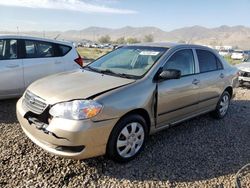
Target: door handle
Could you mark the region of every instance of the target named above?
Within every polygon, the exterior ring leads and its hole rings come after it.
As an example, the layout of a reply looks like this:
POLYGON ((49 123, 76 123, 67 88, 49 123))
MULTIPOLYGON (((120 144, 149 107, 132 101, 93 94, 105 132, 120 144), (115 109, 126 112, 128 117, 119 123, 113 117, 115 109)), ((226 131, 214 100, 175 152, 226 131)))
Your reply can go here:
POLYGON ((224 74, 222 72, 220 75, 220 78, 224 78, 224 74))
POLYGON ((192 84, 197 85, 201 82, 197 79, 194 79, 192 83, 192 84))
POLYGON ((11 65, 6 65, 6 67, 10 68, 14 68, 19 67, 19 65, 9 64, 11 65))
POLYGON ((59 61, 56 61, 55 64, 61 64, 63 62, 59 61))

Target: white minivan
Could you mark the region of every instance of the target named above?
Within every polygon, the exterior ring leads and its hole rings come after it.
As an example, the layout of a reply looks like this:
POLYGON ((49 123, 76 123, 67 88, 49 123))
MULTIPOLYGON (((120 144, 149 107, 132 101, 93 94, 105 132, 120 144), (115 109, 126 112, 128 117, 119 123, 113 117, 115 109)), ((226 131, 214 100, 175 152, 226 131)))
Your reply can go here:
POLYGON ((45 76, 61 72, 70 70, 79 69, 83 64, 82 59, 75 48, 72 43, 67 42, 48 39, 31 37, 24 36, 6 35, 1 35, 0 38, 0 99, 12 98, 16 97, 21 96, 25 89, 34 81, 45 76))

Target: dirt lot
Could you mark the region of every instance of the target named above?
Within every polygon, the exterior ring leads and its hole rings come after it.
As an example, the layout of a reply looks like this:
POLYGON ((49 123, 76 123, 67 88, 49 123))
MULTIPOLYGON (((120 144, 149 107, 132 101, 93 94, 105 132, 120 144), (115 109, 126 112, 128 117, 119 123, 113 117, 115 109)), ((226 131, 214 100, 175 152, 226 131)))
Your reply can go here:
MULTIPOLYGON (((49 154, 38 147, 29 140, 22 131, 17 121, 15 114, 15 106, 16 100, 12 100, 0 101, 0 187, 85 187, 89 186, 94 187, 201 187, 234 187, 235 174, 241 167, 250 162, 250 89, 241 89, 237 89, 237 97, 233 100, 228 114, 226 118, 218 121, 213 119, 208 115, 201 116, 159 133, 150 137, 142 154, 132 162, 123 165, 115 163, 103 157, 79 161, 64 159, 49 154)), ((245 171, 241 180, 243 187, 250 187, 250 171, 245 171)))

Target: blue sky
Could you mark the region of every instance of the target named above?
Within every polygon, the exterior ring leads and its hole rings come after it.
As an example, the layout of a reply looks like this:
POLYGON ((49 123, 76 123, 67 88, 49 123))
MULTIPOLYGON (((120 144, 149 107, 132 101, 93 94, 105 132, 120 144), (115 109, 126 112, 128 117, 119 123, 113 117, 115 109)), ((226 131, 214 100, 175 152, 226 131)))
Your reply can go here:
POLYGON ((250 0, 0 0, 0 30, 10 30, 15 31, 18 25, 19 30, 36 30, 40 31, 45 30, 61 30, 82 29, 91 26, 98 26, 103 27, 118 28, 126 26, 133 26, 137 27, 146 26, 155 26, 167 31, 183 27, 197 25, 208 27, 217 27, 223 25, 227 25, 231 26, 238 25, 242 25, 250 27, 250 0))

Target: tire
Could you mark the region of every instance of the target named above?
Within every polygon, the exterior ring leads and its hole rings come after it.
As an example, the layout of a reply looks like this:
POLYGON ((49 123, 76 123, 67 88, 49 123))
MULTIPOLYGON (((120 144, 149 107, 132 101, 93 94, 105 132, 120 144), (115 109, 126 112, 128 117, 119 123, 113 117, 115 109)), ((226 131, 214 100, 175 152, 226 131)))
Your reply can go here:
POLYGON ((230 103, 231 96, 230 95, 227 91, 224 91, 219 100, 217 104, 216 109, 212 112, 211 113, 212 117, 216 118, 217 119, 221 119, 225 117, 228 111, 228 110, 230 103))
POLYGON ((124 163, 130 161, 136 157, 143 149, 144 148, 146 139, 148 135, 148 130, 145 119, 141 116, 139 115, 134 114, 123 117, 117 124, 116 124, 111 133, 109 139, 106 152, 108 157, 117 162, 124 163))

